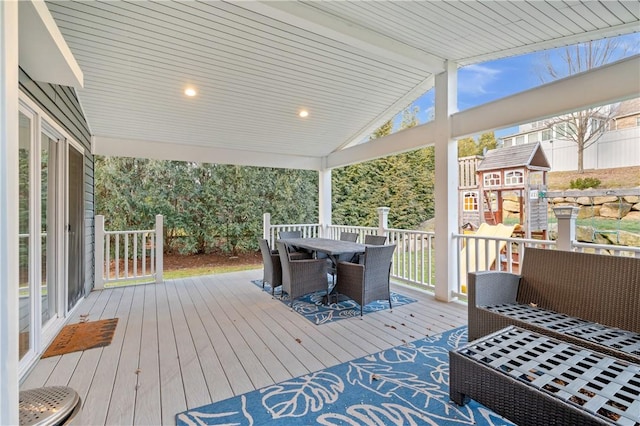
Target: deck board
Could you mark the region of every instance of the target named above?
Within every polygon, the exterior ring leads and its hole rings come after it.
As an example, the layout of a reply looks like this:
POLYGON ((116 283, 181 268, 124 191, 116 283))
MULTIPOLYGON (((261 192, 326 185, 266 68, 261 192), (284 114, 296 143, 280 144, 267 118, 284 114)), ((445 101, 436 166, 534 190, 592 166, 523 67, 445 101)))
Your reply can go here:
POLYGON ((84 401, 81 424, 174 424, 176 413, 335 365, 433 334, 466 324, 466 304, 436 302, 431 294, 394 284, 393 290, 415 298, 418 302, 354 318, 346 319, 317 326, 293 311, 285 304, 255 286, 251 281, 262 277, 261 269, 226 274, 171 280, 164 283, 109 289, 93 292, 83 300, 68 322, 78 322, 80 315, 89 314, 89 320, 120 318, 112 343, 108 346, 40 360, 21 384, 22 389, 42 386, 67 385, 77 390, 84 401))

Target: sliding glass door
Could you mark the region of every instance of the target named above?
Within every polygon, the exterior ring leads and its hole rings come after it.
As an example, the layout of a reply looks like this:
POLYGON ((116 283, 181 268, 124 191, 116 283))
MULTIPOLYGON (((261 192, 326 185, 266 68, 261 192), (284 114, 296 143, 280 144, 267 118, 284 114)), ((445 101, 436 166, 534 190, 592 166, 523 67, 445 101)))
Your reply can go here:
POLYGON ((58 131, 43 114, 21 103, 19 114, 19 276, 18 284, 19 301, 19 352, 21 373, 34 361, 58 330, 67 314, 84 294, 83 263, 84 197, 84 153, 58 131))

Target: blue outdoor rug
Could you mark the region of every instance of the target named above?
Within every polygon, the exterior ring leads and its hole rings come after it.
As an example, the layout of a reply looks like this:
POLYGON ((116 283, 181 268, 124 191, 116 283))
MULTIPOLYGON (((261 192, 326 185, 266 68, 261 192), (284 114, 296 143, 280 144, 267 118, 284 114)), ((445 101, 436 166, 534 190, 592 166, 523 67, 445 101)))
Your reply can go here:
MULTIPOLYGON (((312 293, 296 299, 293 304, 293 310, 305 317, 317 325, 348 318, 356 317, 360 317, 360 305, 356 302, 350 299, 343 300, 327 305, 323 303, 323 296, 327 293, 323 291, 312 293)), ((385 300, 371 302, 363 307, 363 315, 382 310, 389 309, 389 302, 385 300)), ((395 307, 411 303, 418 301, 417 300, 399 293, 391 292, 392 307, 395 307)), ((277 287, 274 295, 280 299, 281 293, 281 287, 277 287)), ((290 301, 287 294, 280 300, 288 305, 290 301)), ((252 282, 257 286, 262 288, 262 280, 253 280, 252 282)), ((271 286, 267 283, 264 288, 265 292, 271 293, 271 286)))
POLYGON ((449 400, 448 384, 449 375, 448 350, 467 343, 467 328, 462 327, 434 336, 425 338, 355 360, 198 408, 176 414, 177 425, 261 425, 265 424, 304 425, 316 424, 329 425, 509 425, 513 424, 473 400, 461 408, 449 400))

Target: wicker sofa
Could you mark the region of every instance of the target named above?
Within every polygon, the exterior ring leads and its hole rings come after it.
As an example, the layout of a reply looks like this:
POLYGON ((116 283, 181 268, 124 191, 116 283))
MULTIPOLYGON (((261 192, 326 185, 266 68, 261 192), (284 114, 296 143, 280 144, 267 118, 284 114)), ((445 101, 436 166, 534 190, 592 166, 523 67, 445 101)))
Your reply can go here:
POLYGON ((468 275, 469 293, 468 309, 469 341, 475 340, 508 326, 513 325, 632 362, 640 363, 640 259, 634 258, 531 248, 525 248, 520 275, 496 271, 475 272, 468 275))

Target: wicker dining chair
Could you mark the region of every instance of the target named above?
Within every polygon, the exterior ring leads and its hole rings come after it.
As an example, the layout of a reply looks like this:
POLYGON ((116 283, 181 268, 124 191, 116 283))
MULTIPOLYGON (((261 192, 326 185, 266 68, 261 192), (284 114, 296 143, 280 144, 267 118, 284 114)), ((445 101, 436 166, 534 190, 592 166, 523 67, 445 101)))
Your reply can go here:
MULTIPOLYGON (((297 249, 292 246, 288 246, 289 254, 290 252, 292 260, 309 259, 313 258, 313 253, 307 250, 301 249, 297 249)), ((278 239, 289 239, 302 238, 302 231, 278 231, 278 239)))
POLYGON ((386 244, 387 238, 386 236, 382 235, 365 235, 365 237, 364 244, 373 245, 382 245, 386 244))
POLYGON ((390 269, 393 255, 396 245, 381 245, 383 246, 366 247, 364 257, 364 264, 359 264, 344 262, 339 262, 337 266, 337 281, 335 289, 338 294, 343 294, 360 304, 360 314, 363 315, 363 307, 369 303, 378 300, 388 300, 390 308, 392 310, 392 304, 390 292, 390 269))
POLYGON ((318 291, 323 291, 329 292, 329 285, 327 277, 327 267, 325 259, 312 259, 294 260, 292 259, 285 243, 278 241, 276 244, 280 258, 282 269, 282 294, 287 293, 290 299, 290 305, 292 308, 294 299, 298 298, 304 295, 318 291))
POLYGON ((282 285, 282 271, 280 258, 277 251, 270 249, 268 241, 264 239, 259 240, 259 244, 263 260, 263 282, 262 286, 264 290, 265 283, 270 283, 272 290, 272 294, 274 296, 275 288, 282 285))
POLYGON ((358 237, 358 233, 352 232, 341 232, 340 237, 339 239, 342 241, 357 242, 358 237))

